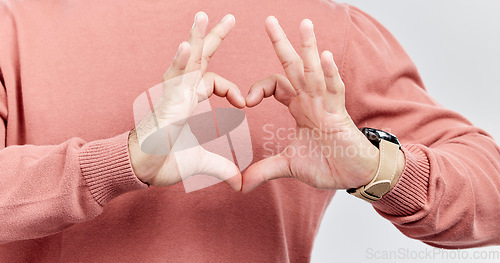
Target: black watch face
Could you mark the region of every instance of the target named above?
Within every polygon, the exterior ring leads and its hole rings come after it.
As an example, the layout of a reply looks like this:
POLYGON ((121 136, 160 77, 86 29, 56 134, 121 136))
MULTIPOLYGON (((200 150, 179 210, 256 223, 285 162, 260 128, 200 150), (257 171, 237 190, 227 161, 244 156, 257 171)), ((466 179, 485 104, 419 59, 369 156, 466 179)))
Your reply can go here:
POLYGON ((366 128, 366 127, 361 129, 361 131, 368 139, 372 144, 378 148, 380 140, 384 140, 400 145, 400 144, 396 136, 390 133, 380 130, 372 128, 366 128))

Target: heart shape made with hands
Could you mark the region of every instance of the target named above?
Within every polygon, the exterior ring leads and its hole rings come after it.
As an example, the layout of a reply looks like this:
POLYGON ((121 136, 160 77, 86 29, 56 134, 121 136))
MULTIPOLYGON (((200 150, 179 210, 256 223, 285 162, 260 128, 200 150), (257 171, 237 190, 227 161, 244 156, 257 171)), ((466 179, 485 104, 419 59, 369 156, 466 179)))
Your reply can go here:
POLYGON ((351 119, 345 108, 345 89, 331 52, 325 51, 319 56, 312 22, 306 19, 301 22, 301 57, 296 53, 276 19, 272 16, 265 19, 266 30, 287 76, 275 74, 253 84, 245 100, 235 84, 211 72, 206 73, 207 63, 234 26, 235 18, 228 14, 207 34, 208 17, 202 12, 198 12, 189 36, 189 41, 181 43, 178 51, 162 82, 137 99, 139 107, 134 106, 136 129, 131 133, 130 148, 132 165, 140 180, 153 185, 164 186, 183 181, 187 192, 203 188, 224 180, 237 191, 249 192, 266 181, 284 177, 296 178, 314 187, 331 190, 354 188, 368 183, 375 173, 378 166, 379 152, 361 133, 351 119), (193 133, 192 129, 199 117, 212 111, 207 99, 213 94, 224 97, 236 108, 257 106, 266 97, 271 96, 288 107, 296 122, 295 135, 283 152, 250 165, 242 177, 240 171, 245 169, 251 162, 253 157, 248 125, 245 116, 239 117, 236 109, 229 119, 222 121, 216 112, 217 123, 208 121, 206 127, 199 124, 193 133), (211 175, 190 185, 186 184, 191 176, 198 174, 211 175), (203 147, 195 134, 209 134, 215 141, 202 141, 203 147), (214 139, 214 130, 224 131, 223 140, 214 139), (238 167, 228 159, 233 159, 238 163, 238 167), (352 154, 347 154, 347 149, 351 149, 352 154), (236 144, 234 139, 240 136, 236 144), (214 154, 214 150, 222 155, 214 154))

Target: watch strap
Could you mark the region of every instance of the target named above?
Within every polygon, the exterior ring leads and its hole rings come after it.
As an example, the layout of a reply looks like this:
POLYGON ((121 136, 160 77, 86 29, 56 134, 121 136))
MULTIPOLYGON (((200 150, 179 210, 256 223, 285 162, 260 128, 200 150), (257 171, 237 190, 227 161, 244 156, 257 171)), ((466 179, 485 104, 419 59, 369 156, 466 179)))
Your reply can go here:
POLYGON ((372 180, 367 185, 354 189, 348 189, 347 192, 357 197, 367 201, 372 202, 379 200, 382 196, 388 192, 396 182, 395 178, 397 170, 398 159, 398 155, 400 152, 400 145, 384 140, 380 140, 379 146, 380 154, 379 163, 376 174, 372 180))

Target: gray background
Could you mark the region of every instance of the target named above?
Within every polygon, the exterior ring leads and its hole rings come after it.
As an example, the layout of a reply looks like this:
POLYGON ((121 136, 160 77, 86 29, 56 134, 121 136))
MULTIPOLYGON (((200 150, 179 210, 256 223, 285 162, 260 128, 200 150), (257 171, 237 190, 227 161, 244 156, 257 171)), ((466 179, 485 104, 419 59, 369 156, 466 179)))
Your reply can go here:
MULTIPOLYGON (((345 2, 358 7, 377 19, 393 33, 416 63, 429 93, 444 106, 459 112, 479 127, 483 128, 499 141, 500 137, 500 125, 498 120, 500 97, 500 1, 494 0, 456 1, 433 0, 408 1, 394 0, 351 0, 345 2)), ((450 259, 458 254, 454 251, 448 251, 448 261, 445 254, 416 240, 412 240, 404 236, 390 223, 377 214, 369 204, 348 195, 343 191, 338 191, 325 215, 313 248, 312 262, 496 262, 500 262, 500 258, 480 259, 450 259), (371 259, 367 250, 377 251, 398 250, 408 250, 412 253, 424 253, 428 251, 441 254, 413 259, 371 259)), ((461 251, 462 255, 473 257, 475 250, 485 251, 481 256, 488 256, 487 252, 496 251, 500 254, 500 246, 461 251)))

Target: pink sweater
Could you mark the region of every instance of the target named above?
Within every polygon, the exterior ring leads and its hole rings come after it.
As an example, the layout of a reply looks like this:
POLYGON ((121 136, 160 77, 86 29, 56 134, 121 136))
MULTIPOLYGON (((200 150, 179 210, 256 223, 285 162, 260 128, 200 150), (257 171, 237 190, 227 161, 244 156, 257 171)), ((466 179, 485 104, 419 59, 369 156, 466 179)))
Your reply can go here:
MULTIPOLYGON (((391 131, 400 138, 406 158, 406 166, 399 182, 392 191, 374 205, 375 209, 408 236, 444 248, 460 248, 500 243, 500 149, 491 137, 458 114, 442 107, 428 95, 413 63, 392 35, 368 15, 353 7, 321 1, 290 0, 142 1, 0 0, 0 115, 3 121, 0 125, 0 256, 0 262, 147 262, 308 262, 321 217, 335 192, 315 189, 293 179, 281 179, 268 182, 250 194, 242 195, 222 183, 186 195, 181 183, 167 188, 148 187, 135 178, 129 159, 127 145, 128 131, 134 127, 132 106, 135 98, 158 82, 170 63, 180 42, 186 39, 195 13, 201 9, 208 14, 212 25, 226 13, 235 14, 237 25, 210 63, 209 69, 237 83, 245 95, 251 83, 270 74, 283 72, 264 29, 264 17, 275 14, 293 43, 299 42, 299 22, 304 18, 313 19, 320 50, 332 50, 346 85, 346 108, 358 127, 369 126, 391 131)), ((287 109, 271 98, 257 107, 245 110, 250 125, 255 162, 265 157, 265 125, 274 129, 293 127, 294 123, 287 109)), ((229 107, 225 100, 212 98, 212 107, 229 107)))

